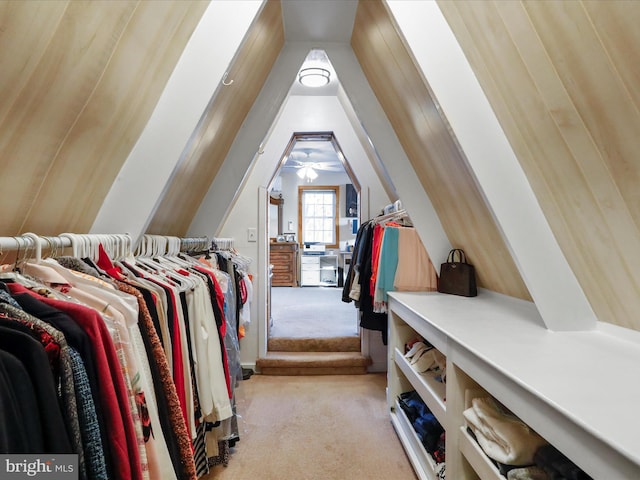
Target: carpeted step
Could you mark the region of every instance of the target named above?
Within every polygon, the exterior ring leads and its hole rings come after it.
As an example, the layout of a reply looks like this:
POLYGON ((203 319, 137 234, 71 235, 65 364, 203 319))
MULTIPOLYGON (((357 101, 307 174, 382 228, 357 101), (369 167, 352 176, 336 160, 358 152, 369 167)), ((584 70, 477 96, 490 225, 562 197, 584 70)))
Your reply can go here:
POLYGON ((288 337, 270 338, 268 341, 268 352, 360 352, 360 338, 357 336, 348 336, 346 337, 316 338, 296 338, 288 337))
POLYGON ((367 367, 372 363, 370 358, 364 356, 358 352, 268 352, 266 357, 257 359, 256 366, 262 375, 342 375, 367 374, 367 367))

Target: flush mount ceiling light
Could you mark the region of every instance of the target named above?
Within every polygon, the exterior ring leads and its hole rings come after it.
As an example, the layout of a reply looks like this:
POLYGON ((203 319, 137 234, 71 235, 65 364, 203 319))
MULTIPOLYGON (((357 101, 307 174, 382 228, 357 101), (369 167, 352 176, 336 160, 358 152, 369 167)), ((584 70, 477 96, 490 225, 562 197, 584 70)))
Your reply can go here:
POLYGON ((311 67, 300 70, 299 75, 299 81, 302 85, 310 87, 321 87, 327 85, 330 81, 330 72, 326 69, 318 67, 311 67))

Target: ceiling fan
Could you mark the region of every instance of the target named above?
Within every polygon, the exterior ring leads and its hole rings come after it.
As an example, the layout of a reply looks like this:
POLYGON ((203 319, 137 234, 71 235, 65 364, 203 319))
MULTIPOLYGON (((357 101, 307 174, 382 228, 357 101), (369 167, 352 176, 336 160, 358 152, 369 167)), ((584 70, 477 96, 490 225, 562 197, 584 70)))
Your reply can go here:
POLYGON ((315 180, 318 176, 317 171, 338 172, 344 171, 344 167, 335 154, 333 156, 327 155, 320 151, 309 148, 297 150, 292 151, 287 161, 287 165, 297 170, 297 175, 308 182, 315 180), (310 156, 318 157, 318 161, 314 161, 310 156), (328 160, 321 160, 325 158, 328 160))

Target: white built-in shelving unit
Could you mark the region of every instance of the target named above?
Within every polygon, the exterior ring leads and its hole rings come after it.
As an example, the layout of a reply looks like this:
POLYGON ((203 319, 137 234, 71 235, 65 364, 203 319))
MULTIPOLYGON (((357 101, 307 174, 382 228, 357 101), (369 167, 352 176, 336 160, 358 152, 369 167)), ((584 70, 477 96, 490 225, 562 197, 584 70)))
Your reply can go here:
POLYGON ((640 363, 640 333, 606 324, 598 324, 596 329, 587 331, 555 332, 547 329, 534 304, 481 289, 477 297, 469 298, 437 293, 389 292, 388 402, 392 422, 418 477, 430 480, 437 479, 434 460, 426 453, 397 400, 399 394, 412 390, 418 393, 446 431, 446 478, 453 480, 481 479, 494 480, 505 479, 467 432, 462 412, 469 406, 470 393, 492 396, 515 414, 594 479, 621 480, 640 478, 640 417, 637 412, 640 401, 640 383, 632 373, 640 363), (426 375, 417 373, 404 357, 404 344, 417 336, 421 336, 447 357, 447 380, 445 385, 426 375))
POLYGON ((301 277, 300 286, 338 286, 338 256, 333 254, 308 254, 301 256, 301 277))

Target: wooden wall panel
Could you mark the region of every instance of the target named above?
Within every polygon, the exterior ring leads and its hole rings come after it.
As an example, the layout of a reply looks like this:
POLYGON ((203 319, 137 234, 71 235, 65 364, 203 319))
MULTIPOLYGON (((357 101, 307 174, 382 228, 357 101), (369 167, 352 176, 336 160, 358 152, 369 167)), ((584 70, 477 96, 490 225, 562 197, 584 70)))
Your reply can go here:
MULTIPOLYGON (((351 45, 366 76, 441 220, 445 232, 454 247, 463 248, 476 268, 479 285, 515 297, 530 299, 530 295, 518 271, 471 172, 446 123, 440 114, 426 82, 416 66, 384 3, 379 1, 361 1, 358 6, 351 45)), ((436 265, 445 259, 432 259, 436 265)))
POLYGON ((528 178, 560 246, 600 320, 640 330, 637 313, 640 303, 640 200, 639 196, 640 164, 638 160, 640 117, 638 84, 640 39, 636 26, 640 20, 640 3, 619 1, 599 2, 443 1, 438 3, 470 62, 528 178))
POLYGON ((66 231, 88 231, 106 194, 148 119, 185 45, 206 7, 208 2, 82 1, 65 2, 57 1, 27 2, 15 1, 0 4, 1 38, 0 59, 4 73, 0 82, 0 162, 2 168, 0 191, 12 200, 12 208, 0 220, 0 235, 14 235, 28 231, 51 235, 66 231))
POLYGON ((211 104, 208 108, 200 128, 176 170, 168 188, 147 229, 147 233, 167 235, 184 236, 210 186, 224 161, 236 135, 259 93, 284 43, 284 32, 280 0, 271 0, 266 2, 247 35, 228 71, 227 81, 234 81, 231 85, 219 87, 211 104))
POLYGON ((0 104, 0 121, 4 121, 9 111, 40 61, 68 5, 67 1, 32 1, 28 2, 12 1, 0 2, 0 64, 3 68, 0 77, 0 90, 2 97, 0 104))

